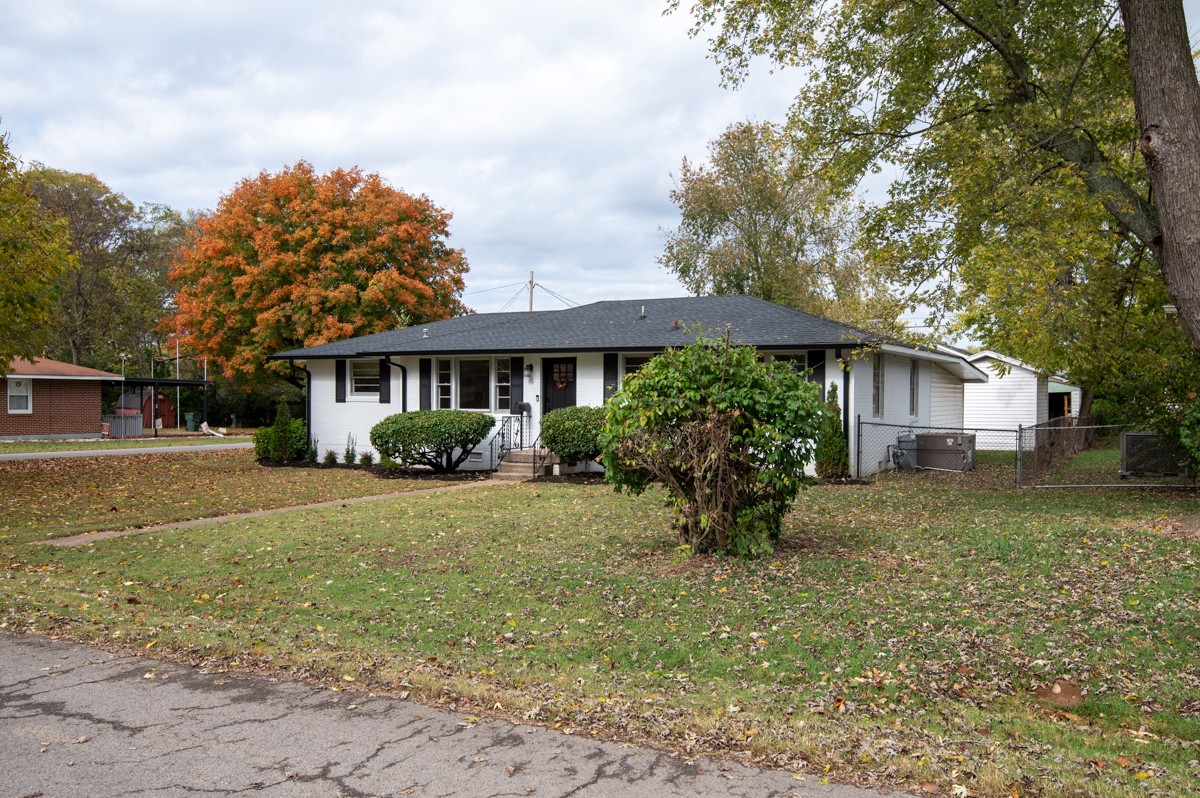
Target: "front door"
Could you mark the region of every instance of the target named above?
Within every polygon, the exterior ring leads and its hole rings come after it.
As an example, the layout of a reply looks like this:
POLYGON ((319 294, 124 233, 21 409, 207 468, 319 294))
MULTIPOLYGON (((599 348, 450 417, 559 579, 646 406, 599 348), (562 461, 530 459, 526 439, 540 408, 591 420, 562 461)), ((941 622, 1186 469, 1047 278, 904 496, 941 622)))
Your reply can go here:
POLYGON ((555 409, 576 406, 576 358, 543 358, 543 415, 555 409))

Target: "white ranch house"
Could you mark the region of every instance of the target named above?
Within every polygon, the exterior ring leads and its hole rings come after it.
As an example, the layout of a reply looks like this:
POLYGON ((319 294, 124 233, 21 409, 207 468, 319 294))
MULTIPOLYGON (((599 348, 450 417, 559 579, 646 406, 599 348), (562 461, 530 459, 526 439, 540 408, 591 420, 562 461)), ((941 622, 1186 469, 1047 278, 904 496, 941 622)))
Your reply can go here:
MULTIPOLYGON (((824 387, 837 384, 852 461, 858 453, 856 419, 909 426, 962 427, 964 384, 987 382, 987 375, 958 355, 890 342, 849 326, 750 297, 720 296, 598 302, 565 310, 477 314, 275 354, 272 359, 289 361, 309 374, 309 420, 320 450, 343 450, 348 435, 355 436, 359 452, 370 450, 370 428, 389 415, 423 409, 462 409, 493 414, 498 420, 493 436, 479 445, 463 468, 494 469, 508 448, 527 446, 537 437, 542 416, 555 408, 576 405, 600 406, 619 389, 623 379, 660 351, 689 342, 698 326, 712 333, 728 331, 736 343, 756 346, 765 356, 793 359, 824 387)), ((853 461, 850 470, 864 476, 889 465, 888 444, 872 444, 862 450, 862 469, 853 461)))

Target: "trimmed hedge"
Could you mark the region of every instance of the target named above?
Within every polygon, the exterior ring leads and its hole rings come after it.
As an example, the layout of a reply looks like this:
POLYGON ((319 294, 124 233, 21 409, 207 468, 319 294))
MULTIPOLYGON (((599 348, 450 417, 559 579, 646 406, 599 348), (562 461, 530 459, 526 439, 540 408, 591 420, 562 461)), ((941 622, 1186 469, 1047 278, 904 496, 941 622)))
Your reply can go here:
POLYGON ((496 419, 489 414, 463 410, 424 410, 392 415, 375 425, 370 432, 371 444, 378 453, 404 465, 425 465, 440 473, 453 472, 464 462, 476 446, 495 427, 496 419))
POLYGON ((600 435, 605 425, 605 411, 603 407, 575 406, 556 409, 546 414, 541 423, 541 436, 543 445, 566 463, 597 459, 601 452, 600 435))

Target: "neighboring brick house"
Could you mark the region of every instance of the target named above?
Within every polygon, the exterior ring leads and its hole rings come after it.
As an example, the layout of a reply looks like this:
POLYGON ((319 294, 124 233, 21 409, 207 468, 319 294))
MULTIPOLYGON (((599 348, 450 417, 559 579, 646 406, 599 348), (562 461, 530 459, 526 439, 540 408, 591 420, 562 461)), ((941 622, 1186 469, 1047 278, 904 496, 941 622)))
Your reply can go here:
POLYGON ((63 437, 68 438, 101 437, 101 383, 107 381, 121 382, 122 376, 94 369, 42 358, 31 361, 18 358, 12 361, 7 374, 0 381, 0 437, 43 438, 63 437))

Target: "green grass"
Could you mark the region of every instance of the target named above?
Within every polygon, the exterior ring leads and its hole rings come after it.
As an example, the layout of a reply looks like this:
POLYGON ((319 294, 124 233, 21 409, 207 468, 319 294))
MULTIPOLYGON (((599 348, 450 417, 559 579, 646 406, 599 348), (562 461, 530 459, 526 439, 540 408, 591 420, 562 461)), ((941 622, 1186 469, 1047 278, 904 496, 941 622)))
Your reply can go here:
POLYGON ((229 443, 250 443, 251 435, 230 435, 223 437, 208 436, 200 437, 185 437, 171 436, 128 439, 43 440, 31 441, 0 440, 0 455, 9 454, 66 451, 84 451, 114 449, 149 449, 229 443))
POLYGON ((29 460, 0 462, 0 546, 95 531, 122 529, 186 520, 449 484, 437 479, 380 479, 358 469, 272 468, 257 465, 250 450, 199 452, 184 449, 116 457, 29 460))
POLYGON ((945 795, 961 784, 974 796, 1179 795, 1200 793, 1200 632, 1200 544, 1173 531, 1172 519, 1200 510, 1195 495, 1116 491, 1014 491, 1011 468, 986 463, 977 474, 897 473, 871 485, 817 487, 803 493, 778 553, 758 560, 678 556, 659 497, 615 496, 608 487, 529 483, 313 511, 121 539, 67 552, 1 541, 0 627, 50 630, 113 646, 348 685, 506 715, 571 731, 665 745, 687 753, 716 752, 842 781, 917 786, 945 795), (1083 703, 1065 710, 1034 698, 1031 690, 1061 677, 1087 690, 1083 703))

